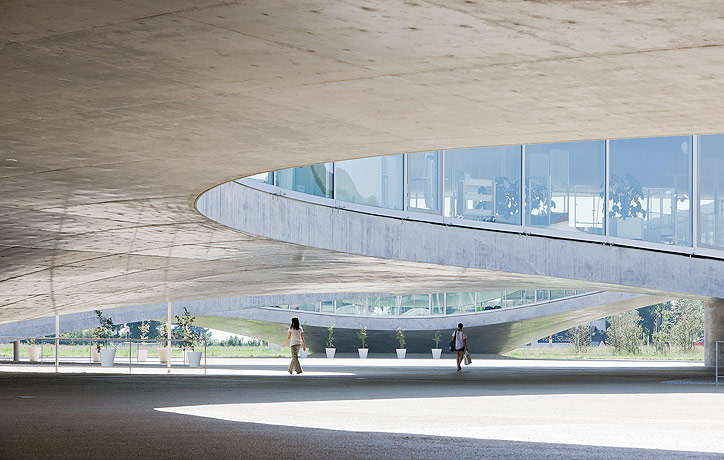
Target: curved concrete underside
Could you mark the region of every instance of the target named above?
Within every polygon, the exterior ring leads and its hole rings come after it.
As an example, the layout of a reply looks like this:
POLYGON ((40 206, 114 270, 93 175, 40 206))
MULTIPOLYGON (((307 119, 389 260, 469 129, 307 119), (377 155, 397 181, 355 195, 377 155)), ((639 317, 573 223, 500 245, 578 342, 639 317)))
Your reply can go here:
POLYGON ((38 2, 5 1, 0 8, 0 295, 0 323, 103 308, 233 296, 326 292, 476 291, 489 271, 361 256, 283 243, 234 231, 200 216, 193 206, 198 195, 216 185, 249 174, 324 161, 443 148, 657 135, 720 132, 724 123, 724 68, 721 12, 715 2, 694 6, 689 2, 463 2, 453 1, 387 2, 376 1, 236 2, 171 0, 160 4, 132 1, 38 2))
POLYGON ((248 186, 235 182, 224 184, 204 193, 197 202, 198 209, 207 217, 236 229, 286 242, 355 254, 371 255, 381 258, 447 265, 479 270, 479 290, 495 290, 516 287, 547 289, 575 286, 581 290, 637 292, 670 297, 724 297, 724 280, 716 274, 724 267, 722 260, 591 242, 570 240, 560 237, 548 237, 443 225, 345 210, 288 198, 254 188, 256 181, 250 180, 248 186))

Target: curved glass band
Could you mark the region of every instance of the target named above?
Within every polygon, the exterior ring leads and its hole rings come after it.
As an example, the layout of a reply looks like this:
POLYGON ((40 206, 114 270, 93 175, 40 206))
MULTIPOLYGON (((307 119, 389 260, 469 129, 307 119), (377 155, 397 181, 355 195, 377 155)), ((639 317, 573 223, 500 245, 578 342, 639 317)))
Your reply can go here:
POLYGON ((694 135, 525 145, 444 150, 333 162, 259 174, 250 178, 285 189, 330 200, 383 210, 380 214, 403 212, 408 216, 418 215, 421 220, 465 222, 469 225, 501 229, 520 227, 532 233, 557 234, 578 239, 633 241, 636 247, 668 247, 683 252, 693 252, 697 248, 724 250, 724 135, 694 135))
POLYGON ((340 315, 417 317, 422 316, 442 316, 482 312, 504 308, 547 302, 554 300, 586 294, 594 291, 568 290, 517 290, 513 291, 499 291, 421 294, 363 298, 300 304, 284 305, 269 308, 281 308, 301 311, 340 315))

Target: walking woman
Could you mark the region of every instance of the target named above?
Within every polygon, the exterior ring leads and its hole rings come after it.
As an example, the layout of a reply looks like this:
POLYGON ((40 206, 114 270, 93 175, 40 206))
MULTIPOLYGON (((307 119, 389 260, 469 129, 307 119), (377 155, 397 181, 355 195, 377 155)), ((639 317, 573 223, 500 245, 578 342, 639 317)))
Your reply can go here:
POLYGON ((467 334, 463 330, 463 323, 458 323, 458 329, 453 332, 452 337, 455 342, 455 349, 457 361, 457 370, 461 372, 461 365, 467 345, 466 338, 467 340, 467 334))
POLYGON ((298 357, 300 346, 306 351, 306 346, 304 341, 303 330, 300 326, 298 317, 292 317, 288 336, 283 346, 286 346, 287 342, 290 342, 292 360, 287 371, 292 374, 294 370, 299 374, 303 373, 298 357))

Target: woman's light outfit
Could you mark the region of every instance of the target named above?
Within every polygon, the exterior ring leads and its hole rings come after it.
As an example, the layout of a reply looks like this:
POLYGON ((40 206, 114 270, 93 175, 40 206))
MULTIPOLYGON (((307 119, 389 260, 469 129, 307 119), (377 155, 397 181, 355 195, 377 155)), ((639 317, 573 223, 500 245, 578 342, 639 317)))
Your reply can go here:
POLYGON ((299 351, 302 344, 302 336, 303 330, 300 326, 301 329, 297 330, 290 328, 289 331, 291 334, 290 340, 292 360, 287 371, 291 374, 295 370, 298 374, 303 372, 298 358, 299 351))
POLYGON ((453 336, 450 336, 455 338, 455 350, 458 351, 462 351, 465 346, 463 341, 467 338, 467 334, 463 331, 459 330, 455 330, 452 335, 453 336))

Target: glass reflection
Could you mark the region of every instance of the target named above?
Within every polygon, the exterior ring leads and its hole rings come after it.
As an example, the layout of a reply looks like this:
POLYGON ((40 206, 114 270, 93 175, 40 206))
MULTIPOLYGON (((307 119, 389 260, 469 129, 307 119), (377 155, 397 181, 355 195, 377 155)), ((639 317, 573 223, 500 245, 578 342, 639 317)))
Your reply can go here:
POLYGON ((574 231, 600 235, 604 234, 605 141, 599 141, 526 145, 526 225, 563 231, 574 231))
POLYGON ((358 315, 362 315, 366 314, 367 310, 366 305, 366 299, 350 299, 346 300, 336 301, 336 314, 358 315))
POLYGON ((393 316, 397 315, 397 296, 387 296, 389 297, 371 298, 368 299, 369 307, 369 314, 374 316, 381 315, 386 315, 393 316))
POLYGON ((401 296, 400 301, 400 305, 399 316, 427 316, 430 314, 429 301, 429 295, 407 295, 405 296, 401 296))
POLYGON ((724 135, 699 136, 698 198, 698 210, 699 214, 698 231, 698 246, 720 249, 724 249, 724 230, 722 217, 724 213, 724 178, 724 162, 724 135))
POLYGON ((423 153, 409 154, 407 159, 408 195, 409 195, 408 206, 412 210, 437 212, 439 209, 439 196, 438 192, 439 188, 438 179, 439 171, 438 160, 439 156, 438 152, 421 152, 423 153))
POLYGON ((692 141, 690 136, 611 140, 609 150, 610 175, 609 180, 609 201, 610 235, 625 238, 674 245, 690 246, 692 241, 692 216, 690 204, 691 191, 692 151, 692 141))
POLYGON ((251 176, 248 178, 252 179, 265 183, 272 185, 273 185, 273 181, 274 173, 272 172, 264 172, 266 173, 262 173, 251 176))
POLYGON ((521 225, 520 198, 521 168, 521 146, 506 146, 469 149, 458 149, 445 152, 444 215, 473 220, 514 224, 521 225))
POLYGON ((282 170, 276 172, 276 186, 302 193, 329 198, 333 198, 333 163, 320 164, 282 170))
POLYGON ((337 199, 349 202, 395 210, 403 210, 403 155, 380 157, 344 161, 335 163, 337 176, 336 193, 337 199))

